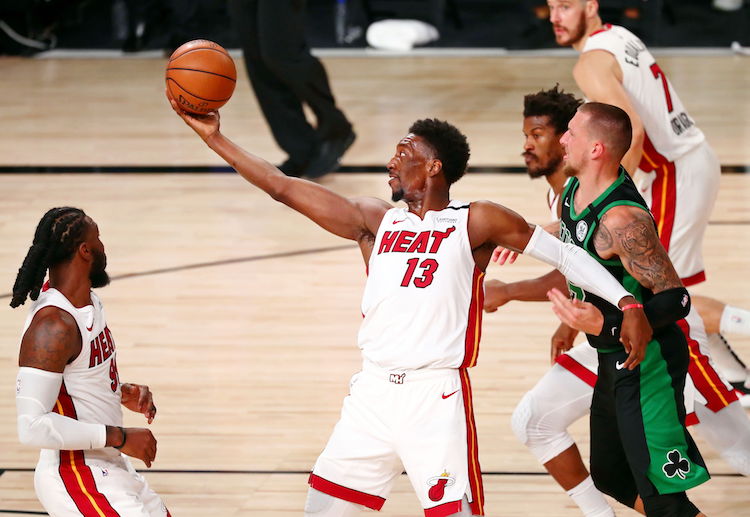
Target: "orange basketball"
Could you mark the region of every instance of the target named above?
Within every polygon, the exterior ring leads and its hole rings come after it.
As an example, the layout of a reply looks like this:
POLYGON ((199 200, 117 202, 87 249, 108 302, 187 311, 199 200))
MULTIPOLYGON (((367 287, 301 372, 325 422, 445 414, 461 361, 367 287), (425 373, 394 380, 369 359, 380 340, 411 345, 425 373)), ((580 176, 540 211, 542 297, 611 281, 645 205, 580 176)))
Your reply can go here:
POLYGON ((166 72, 166 86, 182 110, 198 114, 204 114, 222 107, 230 98, 236 85, 236 70, 235 65, 231 57, 223 47, 209 40, 194 40, 184 44, 175 50, 168 61, 166 72))

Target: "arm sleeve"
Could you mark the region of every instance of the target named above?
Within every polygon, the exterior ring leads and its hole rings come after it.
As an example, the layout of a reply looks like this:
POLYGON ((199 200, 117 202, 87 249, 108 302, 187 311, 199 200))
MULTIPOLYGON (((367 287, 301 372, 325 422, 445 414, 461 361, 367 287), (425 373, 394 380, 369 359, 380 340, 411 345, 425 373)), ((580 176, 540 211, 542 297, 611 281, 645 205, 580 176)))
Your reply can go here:
POLYGON ((571 282, 584 289, 606 300, 617 307, 619 302, 623 297, 632 296, 609 272, 583 249, 573 245, 564 243, 558 239, 544 231, 540 226, 536 226, 533 234, 523 252, 556 268, 571 282))
POLYGON ((654 329, 660 328, 678 321, 686 317, 690 310, 691 304, 691 300, 687 290, 683 286, 662 291, 654 295, 649 301, 644 304, 644 312, 649 322, 654 329))
MULTIPOLYGON (((687 317, 691 306, 691 300, 688 291, 682 287, 662 291, 654 295, 649 301, 644 304, 644 313, 654 331, 687 317)), ((622 312, 612 312, 604 315, 604 323, 600 337, 611 334, 612 338, 619 339, 623 316, 622 312)))
POLYGON ((106 426, 102 424, 85 423, 56 413, 51 411, 56 401, 62 382, 62 374, 28 367, 20 367, 17 379, 16 392, 17 424, 18 436, 22 444, 42 448, 58 450, 74 450, 104 448, 106 443, 106 426))

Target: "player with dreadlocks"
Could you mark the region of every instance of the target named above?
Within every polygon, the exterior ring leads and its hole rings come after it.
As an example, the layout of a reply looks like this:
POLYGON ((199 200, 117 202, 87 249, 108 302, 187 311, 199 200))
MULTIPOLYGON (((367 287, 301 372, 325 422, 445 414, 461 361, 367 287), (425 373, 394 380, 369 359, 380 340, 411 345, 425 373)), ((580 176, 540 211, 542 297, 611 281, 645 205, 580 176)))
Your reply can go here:
POLYGON ((27 296, 34 300, 24 327, 20 348, 16 395, 18 434, 23 444, 42 448, 35 472, 35 490, 40 501, 51 516, 106 516, 127 515, 170 516, 164 504, 132 466, 126 455, 141 459, 149 468, 156 455, 156 441, 150 430, 142 428, 122 428, 122 407, 144 414, 150 424, 156 415, 152 394, 147 386, 119 382, 114 341, 99 298, 91 289, 107 286, 106 256, 96 223, 79 208, 64 207, 50 209, 39 222, 30 248, 17 276, 10 305, 14 308, 25 303, 27 296), (50 281, 42 285, 48 270, 50 281))

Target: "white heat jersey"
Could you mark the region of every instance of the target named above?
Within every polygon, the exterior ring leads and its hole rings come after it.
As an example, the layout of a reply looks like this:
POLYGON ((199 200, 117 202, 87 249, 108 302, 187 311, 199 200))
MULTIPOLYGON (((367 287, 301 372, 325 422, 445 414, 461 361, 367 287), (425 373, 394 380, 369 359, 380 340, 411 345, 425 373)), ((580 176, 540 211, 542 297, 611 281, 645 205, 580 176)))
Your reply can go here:
MULTIPOLYGON (((91 292, 92 304, 81 308, 74 307, 63 294, 56 289, 45 287, 31 307, 24 328, 24 334, 31 323, 33 316, 44 307, 53 306, 58 307, 73 316, 78 326, 82 340, 82 346, 79 355, 64 368, 62 385, 53 412, 85 422, 116 426, 122 426, 121 394, 116 363, 115 344, 107 324, 102 304, 97 295, 91 292)), ((116 461, 120 456, 120 451, 110 447, 84 451, 86 458, 102 458, 116 461)), ((70 454, 55 450, 42 449, 39 462, 57 462, 62 458, 68 462, 70 454)))
POLYGON ((476 268, 468 236, 469 204, 452 201, 444 210, 427 212, 423 219, 404 208, 394 208, 386 212, 379 228, 368 266, 368 276, 361 307, 364 319, 359 332, 358 340, 364 359, 383 369, 401 371, 425 368, 464 368, 476 365, 481 329, 481 320, 484 294, 483 283, 484 274, 476 268))
MULTIPOLYGON (((697 127, 685 108, 676 91, 641 40, 625 28, 607 24, 603 29, 589 36, 582 51, 603 50, 612 54, 620 66, 623 76, 623 86, 642 121, 648 139, 657 153, 672 162, 682 156, 706 139, 703 134, 697 127)), ((654 170, 646 164, 642 159, 641 168, 646 171, 654 170)), ((644 153, 650 148, 647 141, 644 145, 644 153)))

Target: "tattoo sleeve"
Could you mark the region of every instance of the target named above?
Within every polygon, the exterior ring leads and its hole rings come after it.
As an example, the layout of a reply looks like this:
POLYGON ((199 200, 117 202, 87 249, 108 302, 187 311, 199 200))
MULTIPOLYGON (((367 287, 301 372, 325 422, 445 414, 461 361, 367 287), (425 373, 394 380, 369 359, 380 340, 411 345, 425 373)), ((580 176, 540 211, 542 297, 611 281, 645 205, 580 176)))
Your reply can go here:
POLYGON ((597 250, 611 250, 618 254, 626 270, 645 287, 656 293, 669 289, 683 286, 668 256, 659 239, 652 219, 644 210, 634 209, 629 212, 630 217, 625 218, 619 217, 608 218, 606 212, 602 217, 600 226, 595 237, 595 245, 597 250))

